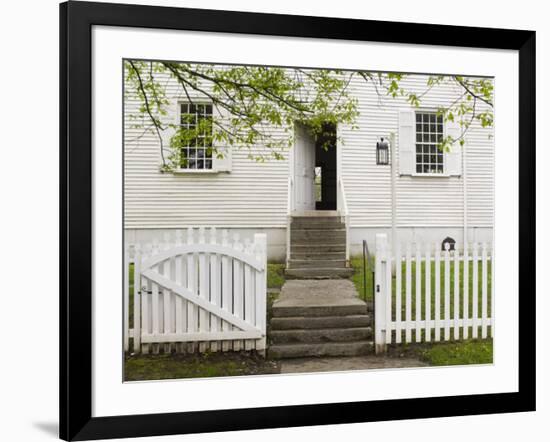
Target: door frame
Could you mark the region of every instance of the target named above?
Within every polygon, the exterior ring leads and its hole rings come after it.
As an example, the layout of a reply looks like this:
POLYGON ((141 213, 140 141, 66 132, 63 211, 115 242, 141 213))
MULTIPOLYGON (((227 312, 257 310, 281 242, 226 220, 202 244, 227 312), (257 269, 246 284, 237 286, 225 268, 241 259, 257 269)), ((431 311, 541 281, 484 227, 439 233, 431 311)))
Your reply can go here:
MULTIPOLYGON (((295 139, 293 145, 290 150, 289 161, 289 186, 292 186, 288 193, 290 200, 288 203, 289 207, 289 213, 290 215, 302 212, 306 212, 303 210, 297 210, 296 205, 296 169, 295 165, 296 155, 296 141, 295 139)), ((315 147, 314 145, 313 154, 313 169, 315 166, 315 147)), ((315 211, 315 199, 313 196, 313 209, 307 211, 315 211)), ((294 135, 296 132, 296 125, 302 123, 294 122, 294 135)))

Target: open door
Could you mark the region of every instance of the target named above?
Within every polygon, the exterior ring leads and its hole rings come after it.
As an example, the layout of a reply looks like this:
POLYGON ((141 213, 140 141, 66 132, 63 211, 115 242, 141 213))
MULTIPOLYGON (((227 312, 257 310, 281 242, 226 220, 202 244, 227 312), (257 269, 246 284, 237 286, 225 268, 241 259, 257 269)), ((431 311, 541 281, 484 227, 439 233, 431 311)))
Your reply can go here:
POLYGON ((316 144, 314 139, 309 133, 306 127, 296 122, 295 127, 294 166, 294 195, 295 211, 302 211, 315 210, 315 156, 316 144))

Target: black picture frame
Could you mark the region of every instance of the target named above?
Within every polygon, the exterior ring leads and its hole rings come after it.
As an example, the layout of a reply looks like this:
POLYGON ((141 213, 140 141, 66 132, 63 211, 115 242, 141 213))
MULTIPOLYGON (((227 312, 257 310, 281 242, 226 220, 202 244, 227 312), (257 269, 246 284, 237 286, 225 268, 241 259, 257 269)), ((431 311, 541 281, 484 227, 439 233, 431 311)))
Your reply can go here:
POLYGON ((68 2, 60 5, 60 306, 60 438, 67 440, 82 440, 299 426, 527 411, 535 411, 535 116, 535 31, 482 28, 283 15, 84 2, 68 2), (519 367, 519 392, 359 402, 155 414, 92 417, 92 184, 92 136, 91 31, 93 25, 202 31, 399 43, 405 43, 516 50, 519 54, 519 206, 519 367))

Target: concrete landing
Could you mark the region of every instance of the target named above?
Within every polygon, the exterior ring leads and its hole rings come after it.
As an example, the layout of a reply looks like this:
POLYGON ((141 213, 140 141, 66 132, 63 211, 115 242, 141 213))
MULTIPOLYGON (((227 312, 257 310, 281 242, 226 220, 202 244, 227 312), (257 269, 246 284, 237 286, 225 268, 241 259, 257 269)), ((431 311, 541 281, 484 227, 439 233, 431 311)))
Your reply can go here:
POLYGON ((279 298, 274 302, 274 307, 322 307, 345 306, 367 306, 364 302, 358 298, 358 295, 354 285, 350 280, 340 279, 332 280, 287 280, 283 286, 279 298))

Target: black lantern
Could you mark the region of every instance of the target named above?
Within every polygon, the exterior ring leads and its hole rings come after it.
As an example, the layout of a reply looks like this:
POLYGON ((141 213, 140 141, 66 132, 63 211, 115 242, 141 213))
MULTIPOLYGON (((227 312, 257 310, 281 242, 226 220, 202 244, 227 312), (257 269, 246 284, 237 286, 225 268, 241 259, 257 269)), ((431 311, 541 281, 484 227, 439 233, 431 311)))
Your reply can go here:
POLYGON ((377 165, 389 165, 389 155, 390 157, 389 150, 389 144, 387 140, 386 140, 382 137, 378 143, 377 141, 376 148, 376 157, 377 165))

